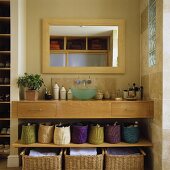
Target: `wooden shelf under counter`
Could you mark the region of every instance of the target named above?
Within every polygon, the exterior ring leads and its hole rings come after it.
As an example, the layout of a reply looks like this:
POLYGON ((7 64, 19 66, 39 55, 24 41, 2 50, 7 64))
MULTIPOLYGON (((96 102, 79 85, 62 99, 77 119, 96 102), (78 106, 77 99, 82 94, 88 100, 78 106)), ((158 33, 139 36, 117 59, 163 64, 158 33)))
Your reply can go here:
POLYGON ((21 141, 16 142, 12 144, 13 147, 18 148, 25 147, 23 148, 38 147, 42 147, 40 148, 47 147, 65 148, 68 147, 148 147, 152 146, 152 143, 149 141, 145 139, 139 139, 141 140, 137 143, 132 143, 134 144, 122 142, 116 144, 104 143, 98 145, 90 144, 91 143, 77 144, 72 143, 68 144, 58 145, 52 143, 48 144, 35 143, 31 144, 21 144, 21 141))

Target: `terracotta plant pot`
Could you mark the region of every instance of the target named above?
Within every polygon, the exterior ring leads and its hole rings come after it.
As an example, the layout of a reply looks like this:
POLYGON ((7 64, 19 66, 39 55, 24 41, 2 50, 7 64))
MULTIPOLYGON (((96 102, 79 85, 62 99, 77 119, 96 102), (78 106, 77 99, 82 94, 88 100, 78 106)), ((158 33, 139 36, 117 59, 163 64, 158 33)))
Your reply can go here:
POLYGON ((34 90, 26 90, 25 93, 25 100, 32 100, 30 101, 38 100, 38 91, 34 90))

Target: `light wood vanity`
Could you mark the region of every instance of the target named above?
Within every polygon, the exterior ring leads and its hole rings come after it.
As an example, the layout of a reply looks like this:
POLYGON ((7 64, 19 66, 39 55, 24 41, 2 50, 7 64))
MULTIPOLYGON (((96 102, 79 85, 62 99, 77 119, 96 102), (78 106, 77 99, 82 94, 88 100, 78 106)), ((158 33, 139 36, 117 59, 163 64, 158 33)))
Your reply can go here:
MULTIPOLYGON (((53 100, 49 101, 41 100, 36 101, 12 101, 12 118, 22 119, 81 119, 103 119, 126 118, 153 118, 154 114, 153 105, 153 101, 124 101, 102 100, 81 101, 73 100, 66 101, 58 100, 53 100)), ((44 144, 37 143, 26 145, 22 144, 18 141, 12 145, 15 147, 72 147, 133 147, 140 146, 145 147, 152 146, 152 144, 149 140, 145 139, 140 139, 139 143, 131 144, 122 142, 115 144, 104 143, 99 145, 93 145, 88 143, 82 144, 75 144, 71 143, 66 145, 44 144)))

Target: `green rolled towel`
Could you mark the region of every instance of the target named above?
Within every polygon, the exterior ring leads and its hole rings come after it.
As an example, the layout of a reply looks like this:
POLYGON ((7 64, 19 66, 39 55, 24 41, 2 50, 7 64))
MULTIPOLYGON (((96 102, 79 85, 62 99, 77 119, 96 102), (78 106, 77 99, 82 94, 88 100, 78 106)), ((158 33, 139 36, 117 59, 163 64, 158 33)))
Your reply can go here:
POLYGON ((104 141, 104 127, 101 127, 101 126, 97 124, 98 125, 91 125, 89 135, 89 143, 99 145, 97 144, 102 144, 104 141))
POLYGON ((22 144, 31 144, 36 142, 36 125, 34 124, 30 125, 30 124, 26 125, 22 125, 21 141, 22 144))

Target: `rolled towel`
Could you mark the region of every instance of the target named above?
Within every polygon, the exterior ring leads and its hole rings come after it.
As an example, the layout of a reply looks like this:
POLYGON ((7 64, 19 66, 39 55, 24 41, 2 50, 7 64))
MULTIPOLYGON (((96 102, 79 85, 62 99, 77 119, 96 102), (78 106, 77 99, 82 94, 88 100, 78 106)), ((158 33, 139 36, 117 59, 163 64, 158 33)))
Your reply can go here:
POLYGON ((46 152, 42 151, 30 150, 29 156, 35 157, 48 156, 56 156, 57 154, 53 152, 48 152, 44 151, 46 152))
POLYGON ((134 155, 138 154, 136 155, 140 154, 138 149, 136 148, 108 148, 107 150, 108 154, 113 155, 133 155, 136 154, 134 155))
POLYGON ((97 149, 95 148, 70 148, 70 154, 71 156, 84 155, 97 155, 97 149))

